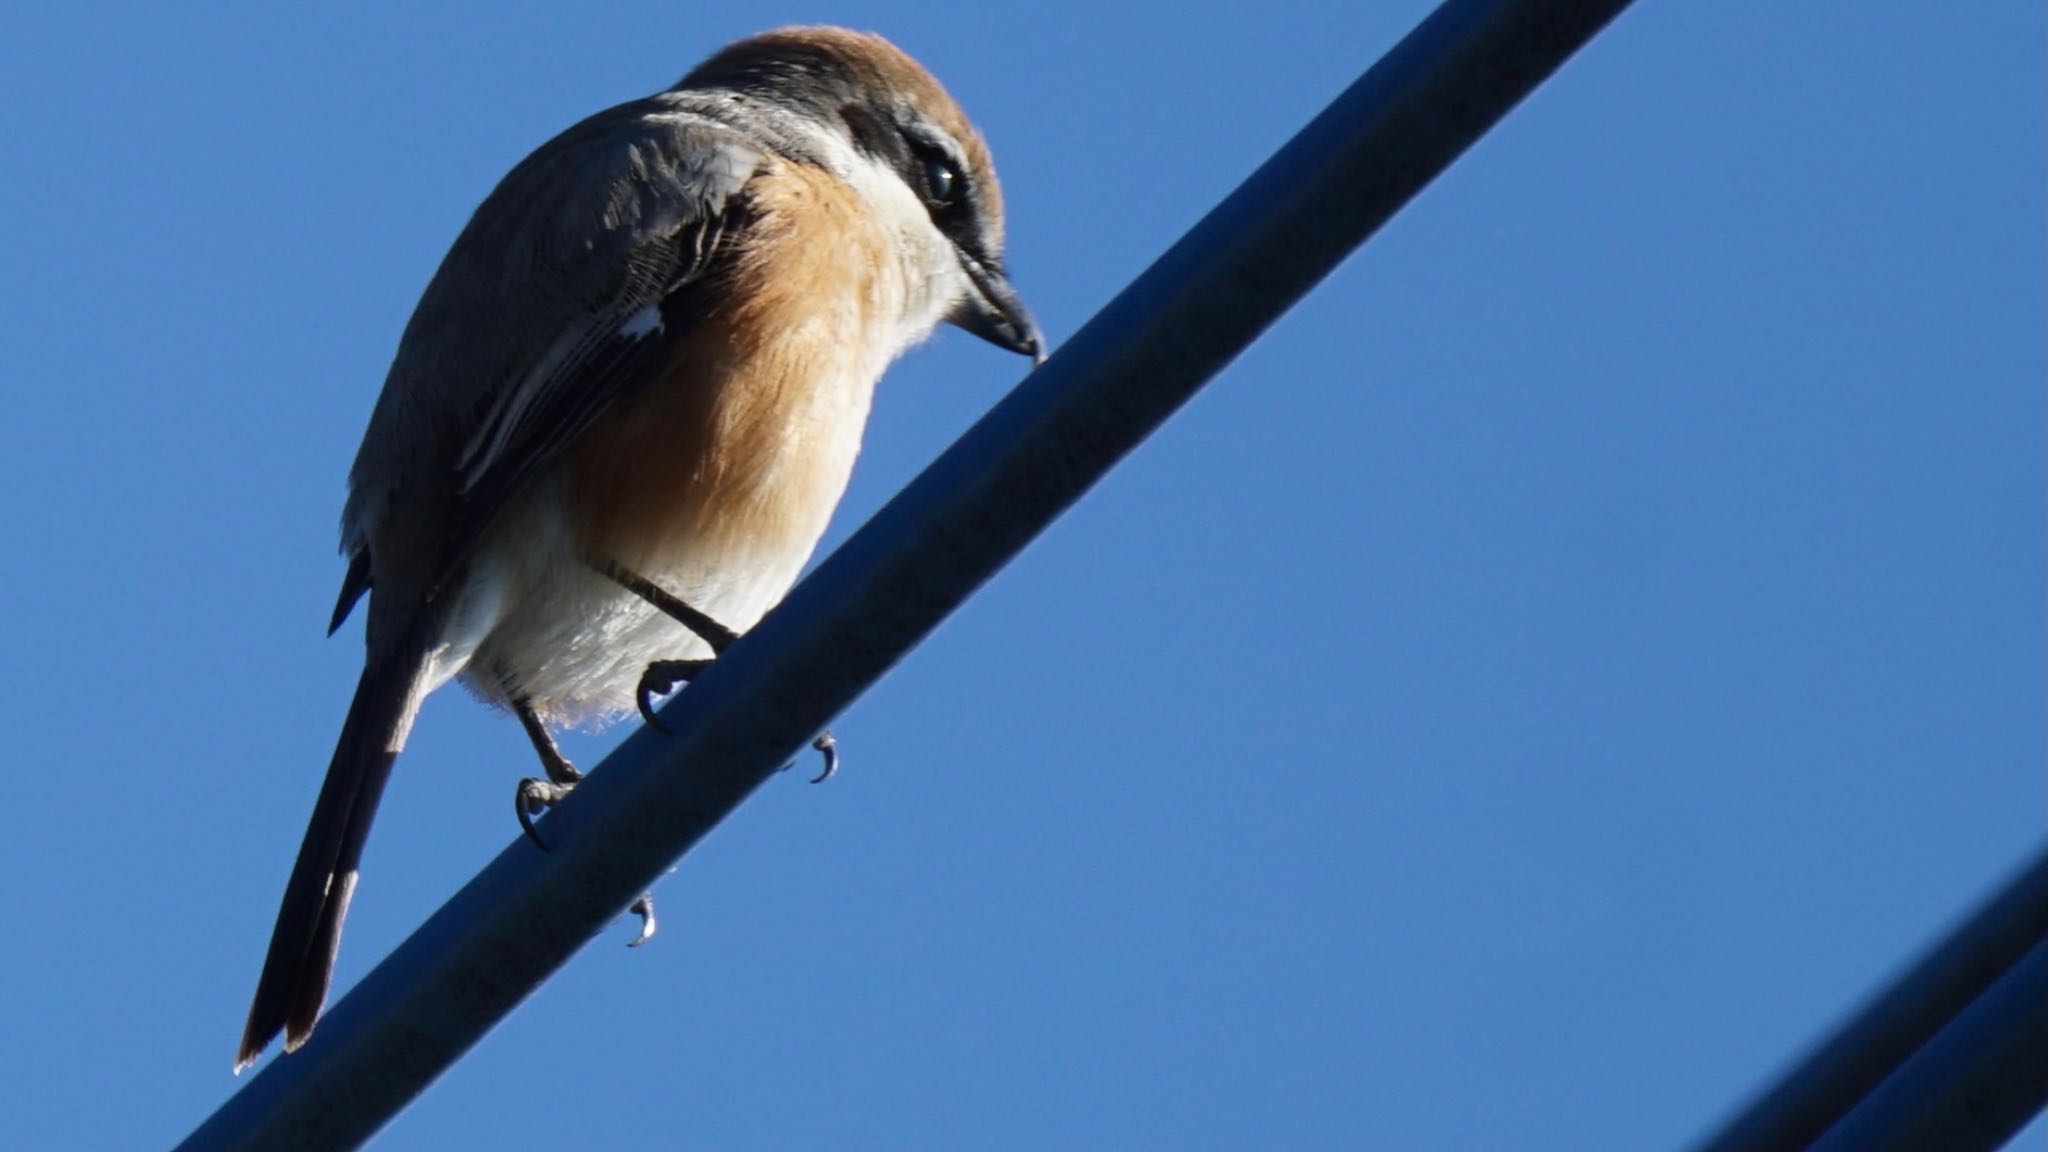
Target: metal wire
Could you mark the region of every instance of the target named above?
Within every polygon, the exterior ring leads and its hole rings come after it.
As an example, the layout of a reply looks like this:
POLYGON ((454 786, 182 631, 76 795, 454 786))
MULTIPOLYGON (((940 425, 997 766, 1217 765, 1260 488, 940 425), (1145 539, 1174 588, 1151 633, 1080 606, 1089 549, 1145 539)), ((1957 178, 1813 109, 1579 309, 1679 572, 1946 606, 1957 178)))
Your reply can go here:
POLYGON ((2048 848, 2044 850, 1948 935, 1705 1143, 1697 1152, 1771 1152, 1807 1149, 1862 1150, 1920 1148, 1964 1151, 1996 1148, 2048 1101, 2048 848))

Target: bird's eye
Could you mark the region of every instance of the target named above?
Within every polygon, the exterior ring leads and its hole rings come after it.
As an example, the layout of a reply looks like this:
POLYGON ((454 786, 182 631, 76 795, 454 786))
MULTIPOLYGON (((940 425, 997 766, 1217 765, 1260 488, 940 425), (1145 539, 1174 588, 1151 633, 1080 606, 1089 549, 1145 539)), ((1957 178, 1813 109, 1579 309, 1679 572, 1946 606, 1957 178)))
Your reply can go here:
POLYGON ((956 202, 962 181, 958 172, 947 160, 939 157, 929 157, 924 160, 924 174, 927 198, 934 207, 948 207, 956 202))

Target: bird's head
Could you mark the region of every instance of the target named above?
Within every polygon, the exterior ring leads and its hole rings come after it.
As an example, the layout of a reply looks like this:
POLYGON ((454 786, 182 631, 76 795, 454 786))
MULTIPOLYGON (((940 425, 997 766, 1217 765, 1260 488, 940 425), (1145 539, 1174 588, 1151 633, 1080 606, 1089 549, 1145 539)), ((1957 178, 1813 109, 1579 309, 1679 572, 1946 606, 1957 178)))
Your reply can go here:
POLYGON ((761 34, 729 45, 683 78, 679 89, 724 89, 777 113, 786 142, 823 153, 813 158, 836 168, 896 228, 902 253, 915 265, 932 319, 944 320, 1008 350, 1044 360, 1044 337, 1008 279, 1003 258, 1004 222, 1002 194, 987 144, 957 103, 928 71, 881 36, 830 27, 792 27, 761 34))

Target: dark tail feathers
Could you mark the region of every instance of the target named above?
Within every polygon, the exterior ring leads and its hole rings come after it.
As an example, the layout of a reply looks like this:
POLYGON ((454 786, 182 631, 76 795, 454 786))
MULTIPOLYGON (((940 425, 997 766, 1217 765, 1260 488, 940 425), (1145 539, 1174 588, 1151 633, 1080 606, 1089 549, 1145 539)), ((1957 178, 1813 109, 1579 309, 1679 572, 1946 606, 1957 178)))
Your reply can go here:
POLYGON ((425 643, 410 636, 398 649, 370 656, 353 699, 282 902, 237 1057, 236 1071, 246 1068, 281 1030, 285 1035, 285 1051, 295 1050, 309 1037, 326 998, 338 948, 342 924, 355 884, 363 847, 389 775, 415 714, 425 665, 425 643))

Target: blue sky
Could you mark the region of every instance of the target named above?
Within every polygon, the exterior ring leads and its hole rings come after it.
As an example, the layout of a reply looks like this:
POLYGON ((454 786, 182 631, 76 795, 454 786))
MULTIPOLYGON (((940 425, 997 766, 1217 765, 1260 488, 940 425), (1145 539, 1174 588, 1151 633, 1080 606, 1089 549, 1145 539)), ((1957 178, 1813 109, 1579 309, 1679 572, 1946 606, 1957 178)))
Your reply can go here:
MULTIPOLYGON (((1883 981, 2043 838, 2044 778, 2044 15, 2038 3, 1689 5, 1645 0, 1424 195, 836 725, 849 765, 828 787, 776 780, 658 888, 665 931, 647 950, 599 940, 384 1132, 379 1147, 1654 1148, 1694 1138, 1883 981)), ((1059 341, 1430 8, 1405 3, 1256 5, 742 5, 269 6, 17 5, 0 23, 9 148, 0 157, 9 450, 0 456, 0 728, 9 735, 9 867, 0 870, 0 1080, 8 1146, 130 1148, 172 1142, 236 1087, 227 1070, 283 881, 359 665, 359 625, 324 640, 343 476, 405 318, 456 229, 508 165, 585 112, 662 87, 723 41, 779 22, 829 20, 886 32, 939 73, 988 133, 1005 180, 1017 282, 1059 341)), ((449 691, 429 703, 381 815, 339 968, 350 984, 512 837, 510 783, 532 767, 517 724, 449 691)), ((885 381, 836 542, 1016 382, 1015 360, 956 332, 909 356, 885 381)), ((622 729, 569 742, 593 764, 622 729)))

